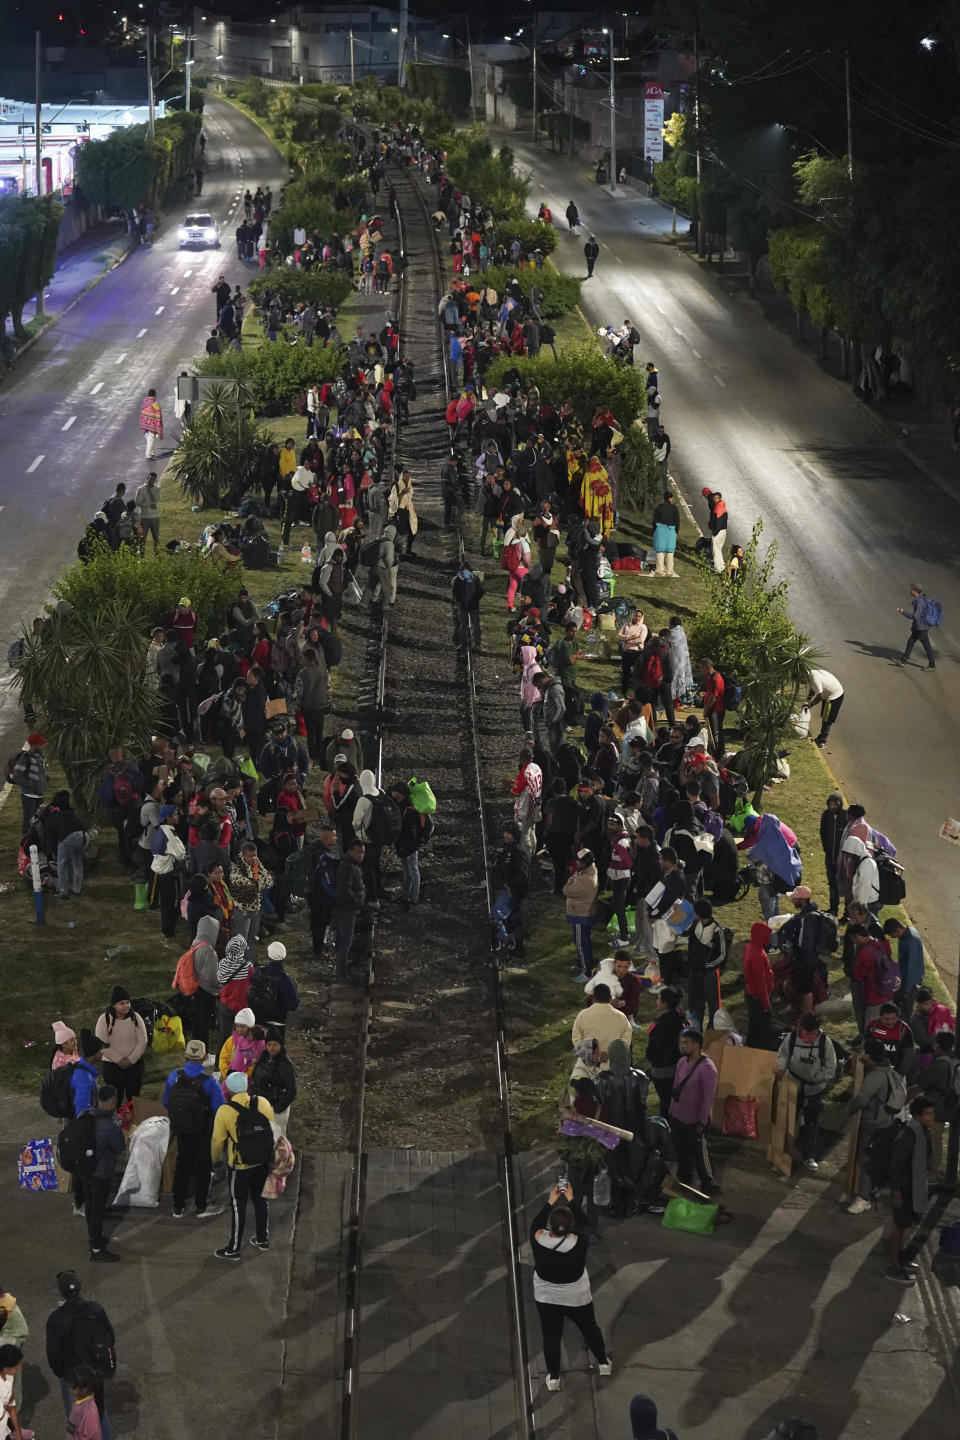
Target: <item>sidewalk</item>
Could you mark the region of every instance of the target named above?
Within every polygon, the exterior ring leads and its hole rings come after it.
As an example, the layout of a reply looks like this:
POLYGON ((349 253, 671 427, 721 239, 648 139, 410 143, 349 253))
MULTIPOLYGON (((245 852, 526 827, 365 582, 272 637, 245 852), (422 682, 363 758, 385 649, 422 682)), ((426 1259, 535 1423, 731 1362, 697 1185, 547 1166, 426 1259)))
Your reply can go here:
MULTIPOLYGON (((44 329, 67 310, 78 298, 125 259, 131 248, 131 239, 121 221, 111 221, 92 227, 58 256, 55 272, 44 292, 47 319, 44 329)), ((35 318, 36 305, 33 299, 23 307, 24 324, 35 318)), ((20 354, 27 346, 21 346, 20 354)))

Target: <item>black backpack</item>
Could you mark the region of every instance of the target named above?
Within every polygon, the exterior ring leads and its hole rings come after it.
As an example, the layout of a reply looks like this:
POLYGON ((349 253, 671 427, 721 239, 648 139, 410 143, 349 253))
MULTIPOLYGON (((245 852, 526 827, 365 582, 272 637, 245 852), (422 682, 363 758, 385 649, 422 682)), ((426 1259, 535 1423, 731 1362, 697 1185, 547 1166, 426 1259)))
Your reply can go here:
POLYGON ((248 989, 247 1006, 253 1010, 258 1024, 266 1024, 273 1020, 279 996, 279 978, 275 975, 269 974, 258 968, 251 978, 248 989))
POLYGON ((270 1164, 274 1153, 274 1139, 271 1125, 265 1114, 259 1110, 257 1096, 251 1096, 248 1106, 244 1107, 232 1101, 228 1103, 236 1113, 236 1154, 241 1164, 252 1167, 270 1164))
POLYGON ((117 1366, 116 1352, 111 1330, 93 1309, 84 1307, 77 1315, 70 1330, 67 1342, 72 1365, 87 1367, 100 1377, 115 1374, 117 1366))
POLYGON ((381 846, 394 844, 400 835, 402 824, 402 815, 399 807, 392 797, 379 790, 372 798, 372 811, 369 828, 371 842, 381 846))
POLYGON ((259 789, 257 795, 257 809, 260 815, 266 815, 275 811, 277 799, 282 788, 283 776, 278 774, 267 781, 259 789))
POLYGON ((906 1127, 905 1122, 899 1121, 874 1130, 868 1141, 864 1150, 864 1165, 875 1187, 879 1188, 890 1179, 894 1146, 906 1127))
POLYGON ((899 904, 904 900, 906 893, 906 885, 901 868, 881 853, 875 856, 878 869, 879 901, 881 906, 890 906, 899 904))
POLYGON ((189 1076, 182 1070, 173 1085, 166 1106, 170 1121, 172 1136, 202 1135, 208 1130, 211 1112, 210 1104, 204 1088, 205 1076, 189 1076))
POLYGON ((92 1111, 85 1111, 66 1125, 57 1138, 57 1159, 63 1170, 82 1179, 91 1177, 96 1165, 96 1150, 95 1139, 96 1123, 92 1111))
POLYGON ((143 1021, 147 1036, 147 1043, 152 1046, 155 1025, 161 1013, 161 1008, 157 1003, 145 998, 134 998, 132 1002, 132 1010, 138 1014, 143 1021))
POLYGON ((56 1118, 71 1119, 74 1115, 74 1102, 71 1082, 73 1069, 73 1065, 66 1065, 56 1069, 51 1069, 42 1080, 39 1099, 41 1107, 46 1114, 56 1118))

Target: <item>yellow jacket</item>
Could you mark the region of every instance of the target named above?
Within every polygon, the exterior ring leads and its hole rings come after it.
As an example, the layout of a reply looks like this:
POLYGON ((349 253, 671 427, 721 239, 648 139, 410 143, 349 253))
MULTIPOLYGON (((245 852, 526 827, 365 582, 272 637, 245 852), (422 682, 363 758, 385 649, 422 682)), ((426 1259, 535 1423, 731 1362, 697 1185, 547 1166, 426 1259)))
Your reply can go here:
MULTIPOLYGON (((226 1158, 228 1166, 232 1169, 255 1168, 243 1164, 239 1159, 236 1146, 236 1135, 237 1113, 232 1107, 231 1101, 245 1108, 249 1106, 251 1098, 246 1092, 230 1096, 227 1102, 219 1107, 216 1114, 211 1142, 211 1158, 213 1163, 218 1162, 226 1149, 226 1158)), ((257 1107, 271 1122, 276 1119, 271 1104, 262 1097, 254 1097, 257 1101, 257 1107)))

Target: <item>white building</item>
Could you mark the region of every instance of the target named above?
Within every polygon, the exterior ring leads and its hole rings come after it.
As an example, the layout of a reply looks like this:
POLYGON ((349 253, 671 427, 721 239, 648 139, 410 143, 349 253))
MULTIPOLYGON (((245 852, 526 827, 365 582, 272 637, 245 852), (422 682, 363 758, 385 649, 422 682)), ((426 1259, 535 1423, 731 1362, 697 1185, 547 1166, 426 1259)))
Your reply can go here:
MULTIPOLYGON (((41 108, 41 194, 58 193, 67 198, 72 193, 77 155, 87 141, 103 139, 117 129, 149 122, 149 107, 94 105, 82 101, 65 105, 46 105, 41 108)), ((37 194, 35 105, 26 102, 0 99, 0 194, 37 194)), ((158 119, 165 111, 161 101, 156 108, 158 119)))

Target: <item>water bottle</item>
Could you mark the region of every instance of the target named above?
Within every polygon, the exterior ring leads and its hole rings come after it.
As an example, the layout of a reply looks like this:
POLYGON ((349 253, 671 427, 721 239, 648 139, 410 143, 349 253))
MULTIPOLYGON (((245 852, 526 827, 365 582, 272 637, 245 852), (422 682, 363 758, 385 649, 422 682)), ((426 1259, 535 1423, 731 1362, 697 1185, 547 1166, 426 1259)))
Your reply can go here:
POLYGON ((600 1210, 604 1210, 610 1205, 612 1190, 610 1176, 605 1166, 602 1166, 593 1180, 592 1195, 593 1204, 600 1210))
POLYGON ((285 556, 285 548, 283 542, 281 541, 278 547, 277 556, 277 562, 279 566, 284 564, 285 556))

